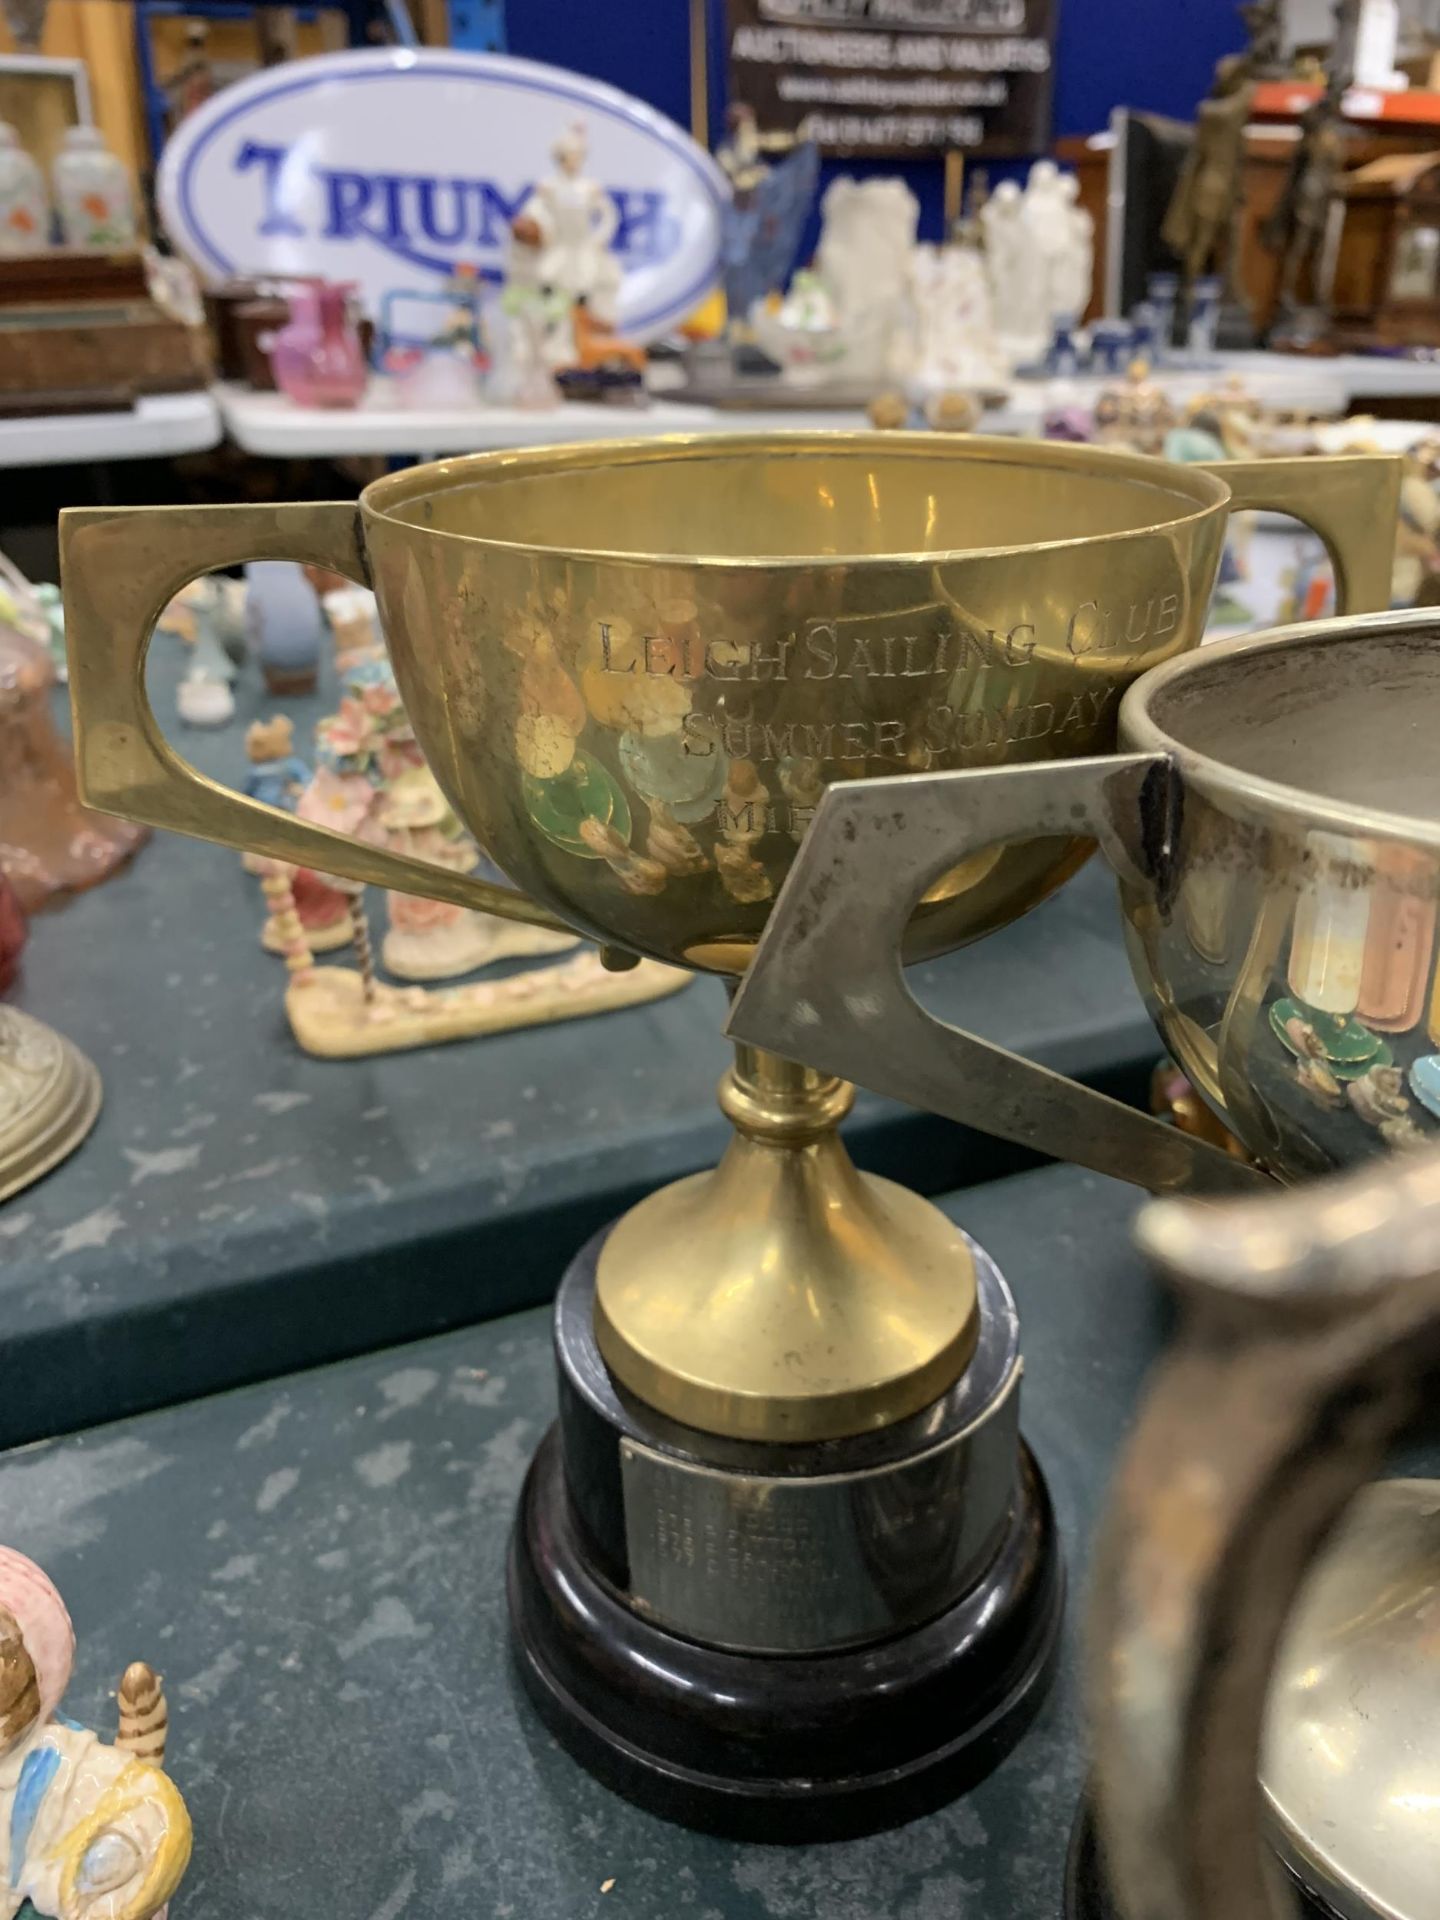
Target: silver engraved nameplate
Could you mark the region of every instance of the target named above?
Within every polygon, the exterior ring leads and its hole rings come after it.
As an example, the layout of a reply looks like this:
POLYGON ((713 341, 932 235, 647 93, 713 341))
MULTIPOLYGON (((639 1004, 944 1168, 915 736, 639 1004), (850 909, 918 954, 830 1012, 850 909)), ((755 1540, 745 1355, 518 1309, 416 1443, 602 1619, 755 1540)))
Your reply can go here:
POLYGON ((778 1654, 829 1649, 885 1636, 941 1612, 978 1579, 1000 1542, 1015 1492, 1021 1361, 1016 1354, 994 1397, 972 1422, 921 1454, 862 1471, 820 1475, 769 1476, 696 1465, 626 1437, 620 1445, 631 1604, 660 1624, 715 1646, 778 1654))

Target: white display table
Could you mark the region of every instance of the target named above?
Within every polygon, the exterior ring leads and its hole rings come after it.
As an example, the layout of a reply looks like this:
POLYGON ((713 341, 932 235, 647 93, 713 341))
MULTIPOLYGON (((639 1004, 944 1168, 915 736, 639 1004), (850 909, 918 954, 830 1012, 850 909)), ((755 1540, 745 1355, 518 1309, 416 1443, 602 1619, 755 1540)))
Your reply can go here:
MULTIPOLYGON (((302 409, 283 396, 223 383, 214 390, 227 433, 246 452, 267 457, 430 456, 607 438, 694 432, 752 432, 859 429, 867 424, 863 410, 849 408, 722 410, 656 397, 644 408, 568 402, 546 412, 480 405, 469 411, 400 409, 383 396, 352 410, 302 409)), ((1158 377, 1178 402, 1238 376, 1258 399, 1270 407, 1341 414, 1356 394, 1421 397, 1440 395, 1440 364, 1341 355, 1329 359, 1252 352, 1221 355, 1206 369, 1165 368, 1158 377)), ((1091 407, 1110 376, 1084 375, 1068 381, 1016 381, 1007 404, 984 415, 982 431, 1017 434, 1039 433, 1047 413, 1062 406, 1091 407)))
POLYGON ((655 397, 644 408, 568 401, 546 411, 480 405, 472 409, 402 409, 381 399, 353 409, 305 409, 278 393, 262 393, 228 383, 214 389, 228 435, 247 453, 272 457, 433 456, 622 437, 720 431, 768 431, 778 427, 849 428, 866 424, 860 411, 725 412, 655 397))
MULTIPOLYGON (((472 411, 400 409, 382 395, 352 410, 303 409, 282 396, 227 384, 214 389, 228 434, 246 452, 269 457, 428 456, 605 438, 688 432, 752 432, 859 429, 867 425, 860 408, 720 410, 657 396, 644 409, 569 402, 547 412, 477 405, 472 411)), ((1354 393, 1428 395, 1440 393, 1440 363, 1397 362, 1349 356, 1321 359, 1254 352, 1221 355, 1205 369, 1166 368, 1159 377, 1178 402, 1238 376, 1266 406, 1342 414, 1354 393)), ((1067 405, 1089 408, 1111 376, 1084 375, 1068 381, 1016 381, 1007 404, 984 415, 984 432, 1037 434, 1048 412, 1067 405)))
POLYGON ((164 457, 212 449, 224 438, 220 412, 210 392, 199 391, 143 397, 132 409, 119 412, 75 413, 0 420, 0 471, 16 468, 164 457))

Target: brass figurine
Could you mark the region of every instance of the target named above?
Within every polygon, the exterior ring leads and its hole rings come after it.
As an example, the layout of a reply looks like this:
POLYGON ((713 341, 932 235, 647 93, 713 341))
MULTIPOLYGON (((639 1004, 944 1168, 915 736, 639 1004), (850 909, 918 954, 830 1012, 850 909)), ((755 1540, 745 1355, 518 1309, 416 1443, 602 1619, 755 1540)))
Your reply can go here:
POLYGON ((1320 285, 1320 272, 1333 195, 1342 172, 1345 146, 1342 99, 1352 80, 1360 0, 1337 0, 1335 37, 1326 68, 1324 92, 1301 116, 1300 135, 1280 200, 1261 230, 1262 242, 1281 259, 1277 310, 1270 337, 1299 347, 1313 343, 1323 330, 1325 289, 1320 285))
POLYGON ((1216 65, 1210 92, 1197 109, 1195 135, 1162 225, 1161 239, 1181 261, 1182 300, 1187 306, 1197 279, 1216 274, 1222 282, 1222 301, 1237 298, 1238 226, 1242 201, 1246 129, 1250 116, 1256 81, 1272 71, 1278 58, 1279 0, 1258 0, 1239 9, 1249 30, 1249 44, 1243 53, 1224 56, 1216 65))

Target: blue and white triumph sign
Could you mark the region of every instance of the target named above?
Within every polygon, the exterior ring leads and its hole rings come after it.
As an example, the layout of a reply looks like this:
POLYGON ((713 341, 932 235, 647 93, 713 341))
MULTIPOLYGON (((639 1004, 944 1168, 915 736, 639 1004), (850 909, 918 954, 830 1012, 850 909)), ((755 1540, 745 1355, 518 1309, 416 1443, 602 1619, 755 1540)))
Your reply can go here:
POLYGON ((161 210, 173 242, 212 284, 233 276, 306 274, 355 283, 372 314, 389 290, 441 284, 467 266, 493 281, 504 274, 512 223, 540 183, 556 172, 551 150, 566 133, 586 143, 585 173, 614 203, 610 245, 622 273, 616 321, 633 338, 653 337, 686 317, 720 277, 722 212, 730 191, 721 171, 688 134, 648 106, 602 83, 521 59, 438 50, 385 49, 314 57, 265 71, 217 95, 183 123, 163 154, 158 183, 161 210))

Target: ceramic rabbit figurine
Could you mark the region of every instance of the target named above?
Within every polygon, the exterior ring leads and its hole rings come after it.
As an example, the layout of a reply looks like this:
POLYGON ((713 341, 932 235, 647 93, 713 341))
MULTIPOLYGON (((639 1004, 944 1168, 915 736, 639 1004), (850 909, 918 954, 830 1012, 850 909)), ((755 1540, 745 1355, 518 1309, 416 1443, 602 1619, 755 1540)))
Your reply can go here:
POLYGON ((48 1920, 152 1920, 179 1885, 191 1852, 191 1824, 183 1799, 161 1769, 167 1714, 160 1683, 149 1667, 129 1667, 120 1686, 120 1737, 113 1746, 56 1712, 72 1669, 74 1633, 61 1596, 37 1565, 18 1553, 0 1546, 0 1920, 37 1914, 48 1920))

